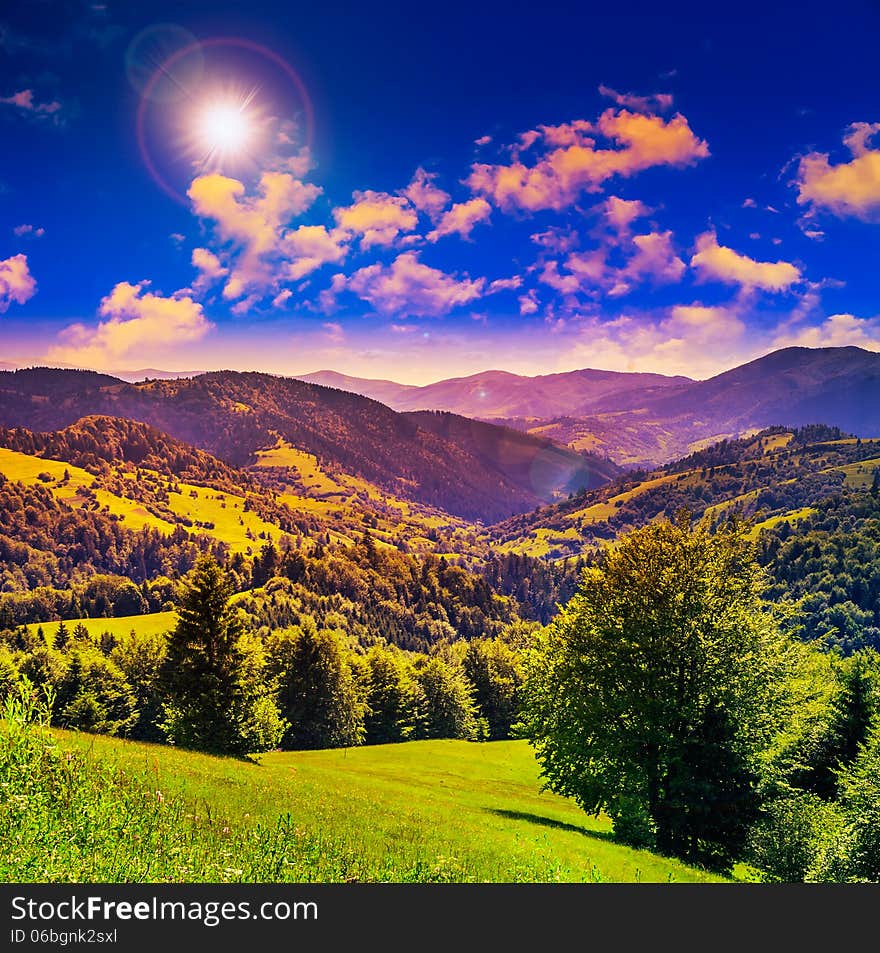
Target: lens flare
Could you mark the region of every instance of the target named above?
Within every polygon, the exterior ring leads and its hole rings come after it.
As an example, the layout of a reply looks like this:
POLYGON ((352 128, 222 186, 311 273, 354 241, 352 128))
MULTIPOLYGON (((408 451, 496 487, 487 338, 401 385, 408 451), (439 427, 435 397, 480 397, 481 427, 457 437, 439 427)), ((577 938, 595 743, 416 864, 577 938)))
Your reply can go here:
POLYGON ((185 190, 194 175, 210 172, 237 175, 250 175, 269 163, 311 148, 314 132, 314 111, 307 89, 295 69, 274 51, 241 37, 215 37, 183 45, 184 38, 163 29, 157 41, 151 33, 134 44, 132 84, 141 91, 136 120, 137 143, 146 169, 159 187, 177 202, 189 206, 185 190), (249 89, 234 79, 257 79, 260 84, 249 89), (166 45, 176 47, 166 56, 166 45))
POLYGON ((236 97, 228 94, 210 99, 196 109, 193 122, 192 137, 193 151, 199 153, 196 160, 201 168, 220 167, 230 160, 243 157, 256 145, 259 122, 258 112, 251 106, 257 92, 255 88, 245 96, 236 97))

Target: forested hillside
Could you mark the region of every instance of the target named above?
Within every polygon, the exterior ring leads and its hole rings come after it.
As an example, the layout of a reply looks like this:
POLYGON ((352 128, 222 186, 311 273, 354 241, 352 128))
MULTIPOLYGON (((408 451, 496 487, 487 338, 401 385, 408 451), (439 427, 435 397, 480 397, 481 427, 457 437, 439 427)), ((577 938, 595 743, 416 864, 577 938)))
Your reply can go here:
MULTIPOLYGON (((84 417, 96 415, 122 417, 145 423, 238 467, 255 463, 259 451, 275 446, 280 438, 299 450, 314 454, 324 466, 359 476, 400 497, 439 507, 463 518, 493 521, 550 499, 576 479, 574 471, 587 470, 594 486, 608 465, 560 448, 557 456, 571 461, 559 484, 536 483, 507 468, 503 457, 493 457, 486 448, 477 456, 470 447, 427 428, 373 400, 293 379, 254 373, 217 372, 190 379, 156 380, 133 384, 83 372, 35 369, 0 373, 0 425, 46 432, 66 428, 84 417)), ((534 455, 548 447, 546 440, 533 440, 534 455)))

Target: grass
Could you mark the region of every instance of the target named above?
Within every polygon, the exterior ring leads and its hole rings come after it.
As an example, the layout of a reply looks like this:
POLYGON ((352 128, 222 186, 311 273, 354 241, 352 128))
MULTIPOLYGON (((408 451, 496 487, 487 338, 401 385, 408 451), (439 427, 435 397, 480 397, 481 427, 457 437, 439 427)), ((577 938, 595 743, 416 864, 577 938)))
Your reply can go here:
POLYGON ((227 543, 232 552, 246 553, 252 550, 258 551, 264 540, 279 539, 282 531, 276 526, 263 520, 252 511, 245 511, 245 500, 242 496, 199 486, 180 483, 180 493, 170 493, 168 505, 172 512, 193 522, 198 521, 214 524, 211 528, 202 528, 194 525, 187 528, 192 532, 208 535, 227 543))
POLYGON ((338 482, 321 468, 316 456, 295 448, 280 438, 275 447, 258 451, 256 467, 279 467, 294 470, 309 496, 328 497, 347 497, 350 491, 338 482))
MULTIPOLYGON (((88 618, 76 620, 65 620, 65 625, 69 632, 80 622, 92 636, 99 636, 105 632, 117 637, 128 634, 132 629, 140 635, 155 635, 174 628, 177 621, 177 613, 173 610, 139 615, 110 618, 88 618)), ((40 625, 45 633, 50 634, 57 630, 58 622, 29 623, 26 627, 30 632, 35 632, 40 625)))
POLYGON ((546 557, 558 546, 577 542, 580 538, 576 529, 572 526, 563 531, 540 527, 531 531, 529 535, 506 543, 496 545, 495 549, 500 552, 513 552, 525 554, 534 557, 546 557))
POLYGON ((762 530, 769 530, 774 528, 782 522, 793 524, 818 512, 815 507, 803 507, 767 519, 755 524, 748 534, 751 539, 756 539, 762 530))
POLYGON ((0 722, 0 878, 7 882, 323 881, 418 882, 685 882, 722 880, 674 861, 611 842, 608 820, 587 817, 569 800, 539 790, 538 765, 525 741, 484 743, 430 741, 342 750, 266 754, 251 761, 218 758, 173 749, 24 725, 21 713, 8 703, 6 719, 0 722))
POLYGON ((849 487, 871 487, 873 480, 873 475, 875 468, 880 467, 880 458, 872 459, 845 465, 837 468, 845 474, 845 485, 849 487))
MULTIPOLYGON (((187 528, 189 532, 209 536, 227 543, 232 552, 246 553, 259 548, 265 539, 277 539, 282 535, 279 527, 265 521, 251 511, 245 511, 245 498, 241 496, 181 482, 180 493, 170 493, 168 508, 191 523, 187 528), (214 525, 209 527, 195 525, 197 521, 214 525)), ((31 485, 43 483, 57 498, 79 507, 87 502, 81 492, 93 484, 95 477, 87 471, 73 465, 0 448, 0 472, 11 480, 31 485), (39 478, 47 473, 49 480, 39 478), (68 479, 63 479, 66 471, 68 479)), ((144 527, 156 528, 164 534, 171 534, 176 528, 174 524, 152 514, 140 502, 97 488, 93 493, 100 508, 121 518, 125 527, 137 531, 144 527)))

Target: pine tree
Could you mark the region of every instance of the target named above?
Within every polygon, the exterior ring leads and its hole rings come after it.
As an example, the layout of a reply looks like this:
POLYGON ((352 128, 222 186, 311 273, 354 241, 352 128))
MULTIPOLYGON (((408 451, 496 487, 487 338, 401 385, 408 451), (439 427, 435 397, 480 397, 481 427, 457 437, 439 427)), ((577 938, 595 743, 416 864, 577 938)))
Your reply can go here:
POLYGON ((278 687, 279 704, 289 724, 282 743, 284 748, 305 749, 345 747, 363 743, 365 706, 357 690, 346 656, 346 648, 341 634, 330 630, 318 630, 312 618, 304 617, 300 625, 273 633, 268 645, 270 670, 278 687))
POLYGON ((211 555, 200 557, 191 573, 178 613, 178 624, 171 634, 159 681, 164 703, 162 728, 170 741, 183 747, 220 753, 241 755, 276 747, 285 727, 264 678, 262 650, 257 642, 247 634, 236 612, 229 604, 232 588, 223 570, 211 555))

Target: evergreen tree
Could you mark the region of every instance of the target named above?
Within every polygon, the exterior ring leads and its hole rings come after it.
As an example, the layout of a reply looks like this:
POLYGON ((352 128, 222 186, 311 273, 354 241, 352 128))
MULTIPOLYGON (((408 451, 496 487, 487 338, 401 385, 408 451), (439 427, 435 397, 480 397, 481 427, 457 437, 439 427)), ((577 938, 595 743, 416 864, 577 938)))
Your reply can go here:
POLYGON ((257 641, 245 633, 242 623, 229 602, 231 587, 221 567, 211 555, 201 556, 190 574, 178 613, 178 622, 170 637, 159 680, 163 703, 163 729, 169 741, 182 747, 219 753, 241 755, 277 747, 285 727, 265 682, 263 653, 257 641))
POLYGON ((806 758, 806 765, 792 778, 795 786, 814 793, 826 800, 835 800, 838 794, 838 773, 853 763, 866 739, 880 707, 880 659, 874 650, 862 650, 849 658, 836 663, 839 689, 831 701, 830 713, 825 730, 806 758))
POLYGON ((437 655, 418 659, 414 671, 414 676, 424 696, 424 714, 419 737, 479 740, 485 736, 485 722, 481 721, 473 695, 473 689, 460 669, 449 664, 437 655))
POLYGON ((59 622, 59 623, 54 635, 54 647, 59 650, 63 650, 68 644, 70 637, 69 631, 63 620, 59 622))
POLYGON ((520 657, 509 645, 500 639, 480 639, 469 642, 462 663, 465 674, 474 689, 475 700, 481 716, 487 723, 489 740, 510 739, 512 726, 519 716, 523 676, 520 657))
POLYGON ((824 881, 855 883, 880 883, 880 725, 874 725, 852 764, 841 773, 838 780, 840 794, 838 806, 842 820, 839 832, 827 849, 809 879, 824 881))
POLYGON ((420 733, 425 701, 421 688, 414 680, 400 650, 376 645, 367 654, 366 690, 365 743, 372 744, 403 741, 420 733))
POLYGON ((273 633, 268 643, 269 671, 277 687, 278 704, 288 723, 282 742, 283 748, 306 749, 343 747, 361 744, 364 736, 364 705, 346 658, 347 648, 340 633, 330 630, 318 630, 313 619, 305 618, 300 625, 273 633))
POLYGON ((126 736, 137 720, 137 701, 124 675, 116 665, 93 647, 77 647, 71 652, 64 676, 57 682, 54 706, 54 722, 63 727, 96 733, 126 736))

